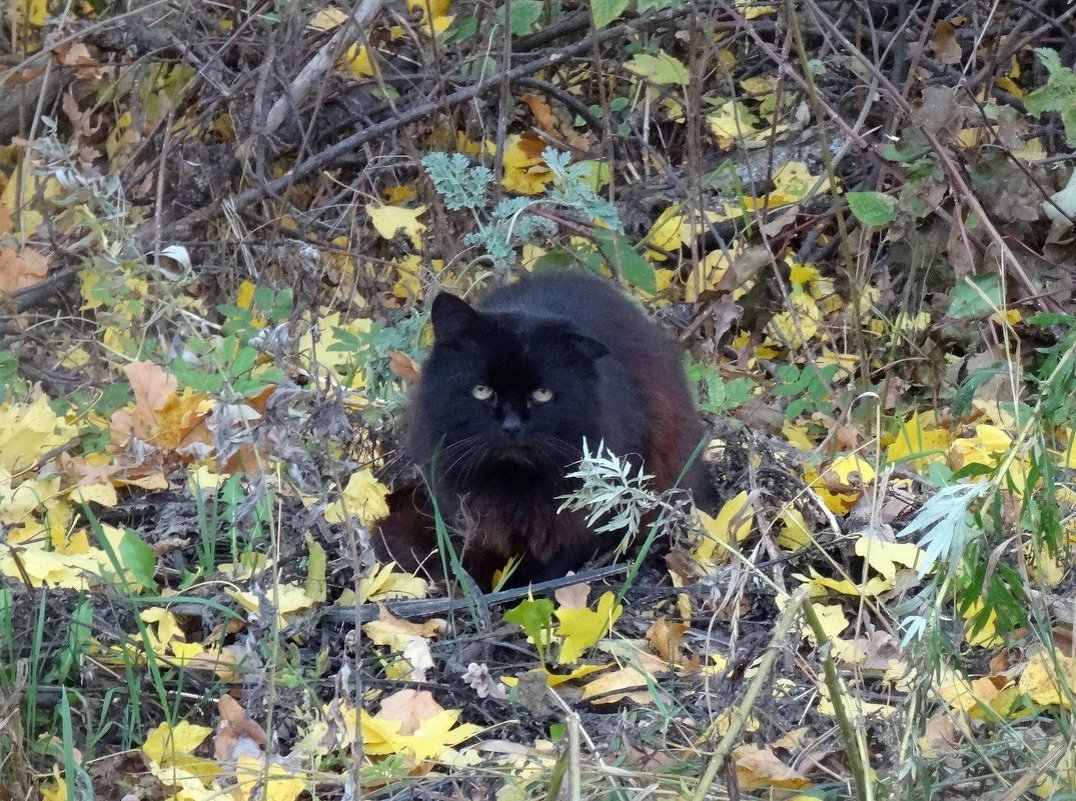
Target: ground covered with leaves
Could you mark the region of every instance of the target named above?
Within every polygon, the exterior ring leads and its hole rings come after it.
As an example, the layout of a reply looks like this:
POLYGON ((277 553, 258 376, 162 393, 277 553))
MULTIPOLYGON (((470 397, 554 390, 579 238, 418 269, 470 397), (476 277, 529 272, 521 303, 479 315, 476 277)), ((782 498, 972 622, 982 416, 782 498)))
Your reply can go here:
POLYGON ((1076 6, 1057 0, 930 2, 682 0, 362 0, 352 5, 16 0, 0 19, 0 605, 0 799, 96 799, 611 798, 1041 798, 1076 794, 1072 547, 1076 539, 1076 72, 1076 6), (714 517, 648 491, 613 458, 584 459, 578 502, 646 523, 622 556, 557 582, 484 594, 465 583, 447 587, 375 562, 369 536, 391 490, 415 476, 398 449, 402 412, 429 346, 428 301, 442 288, 461 294, 551 266, 610 274, 687 348, 687 371, 712 434, 705 458, 720 504, 714 517))

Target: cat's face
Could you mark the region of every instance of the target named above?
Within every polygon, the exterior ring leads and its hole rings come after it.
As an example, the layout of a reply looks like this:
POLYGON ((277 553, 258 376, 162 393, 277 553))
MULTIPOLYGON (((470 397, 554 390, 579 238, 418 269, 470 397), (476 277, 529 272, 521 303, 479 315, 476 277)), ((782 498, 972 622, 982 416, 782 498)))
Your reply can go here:
POLYGON ((583 437, 595 438, 600 430, 596 404, 597 361, 607 352, 604 346, 575 332, 568 323, 533 320, 522 315, 481 314, 456 297, 440 295, 433 306, 435 346, 424 368, 412 424, 412 448, 421 461, 437 455, 435 471, 452 483, 532 481, 558 483, 568 467, 579 458, 583 437))

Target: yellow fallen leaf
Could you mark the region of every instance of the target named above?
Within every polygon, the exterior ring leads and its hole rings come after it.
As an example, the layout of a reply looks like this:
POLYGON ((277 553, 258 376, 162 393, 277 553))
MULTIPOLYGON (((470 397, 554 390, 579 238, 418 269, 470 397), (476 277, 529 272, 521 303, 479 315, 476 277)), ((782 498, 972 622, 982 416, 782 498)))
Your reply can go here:
POLYGON ((379 619, 367 623, 362 626, 363 633, 376 645, 388 646, 393 652, 402 652, 414 637, 433 638, 439 635, 445 628, 445 620, 433 619, 420 623, 415 623, 395 617, 379 604, 379 619))
POLYGON ((418 760, 434 759, 440 757, 447 747, 455 745, 480 733, 482 728, 474 724, 467 723, 456 725, 460 714, 460 710, 444 710, 425 721, 414 734, 407 739, 407 746, 418 760))
MULTIPOLYGON (((966 626, 966 637, 969 644, 981 647, 993 647, 1000 646, 1005 641, 997 634, 996 627, 998 618, 995 609, 990 609, 987 614, 985 624, 973 633, 970 623, 966 626)), ((962 610, 962 617, 969 622, 973 618, 979 618, 985 606, 983 599, 977 596, 970 604, 962 610)))
MULTIPOLYGON (((424 579, 396 570, 394 564, 379 565, 369 576, 360 579, 358 603, 365 603, 372 600, 377 601, 401 599, 416 599, 426 597, 427 583, 424 579)), ((337 603, 345 606, 345 601, 341 599, 337 603)))
POLYGON ((272 588, 263 596, 251 592, 231 591, 228 594, 244 607, 250 613, 256 615, 261 612, 261 603, 266 600, 277 603, 276 611, 280 617, 279 621, 281 625, 285 624, 284 616, 301 610, 309 609, 315 603, 306 592, 303 586, 292 583, 281 583, 272 588))
POLYGON ((946 668, 941 671, 934 688, 940 698, 954 710, 966 713, 972 713, 981 704, 988 707, 997 695, 997 689, 991 680, 985 677, 972 680, 950 669, 946 668))
POLYGON ((401 231, 409 238, 416 249, 421 248, 422 242, 422 234, 428 227, 417 218, 426 211, 426 206, 420 206, 413 209, 399 206, 376 206, 372 204, 366 204, 365 210, 379 235, 388 240, 392 240, 401 231))
POLYGON ((628 667, 606 673, 583 686, 581 697, 584 700, 592 700, 596 704, 618 703, 623 700, 631 700, 639 704, 649 704, 654 700, 647 688, 648 680, 653 681, 653 676, 648 673, 634 667, 628 667))
POLYGON ((343 62, 347 69, 356 77, 360 78, 371 77, 376 73, 367 46, 355 44, 351 44, 348 48, 343 57, 343 62))
POLYGON ((16 475, 18 470, 27 468, 45 453, 73 439, 78 433, 77 429, 68 425, 64 419, 52 411, 45 396, 40 396, 29 405, 7 404, 0 405, 0 468, 16 475))
MULTIPOLYGON (((404 689, 383 700, 379 713, 372 720, 396 725, 389 733, 378 732, 385 747, 394 747, 389 753, 412 752, 417 760, 422 761, 441 757, 446 749, 481 732, 481 727, 473 724, 456 725, 460 711, 443 709, 428 691, 404 689)), ((366 722, 364 718, 362 730, 366 733, 366 722)))
POLYGON ((308 23, 308 27, 315 30, 326 31, 332 30, 347 21, 347 14, 333 6, 328 6, 320 10, 313 15, 308 23))
POLYGON ((810 570, 810 578, 797 574, 796 578, 808 584, 810 597, 814 598, 826 595, 828 590, 832 590, 842 594, 856 596, 873 597, 893 589, 892 582, 877 577, 869 579, 862 587, 847 579, 835 579, 819 575, 813 566, 810 570))
POLYGON ((699 517, 703 524, 705 534, 694 554, 695 560, 701 563, 710 562, 724 562, 730 558, 730 549, 748 537, 753 527, 754 517, 754 507, 748 504, 749 495, 745 490, 724 503, 714 519, 700 510, 699 517), (727 547, 718 545, 723 542, 727 547))
POLYGON ((114 507, 119 500, 115 487, 110 483, 95 483, 87 485, 71 487, 70 494, 73 501, 80 503, 95 503, 108 508, 114 507))
POLYGON ((790 296, 791 311, 783 311, 774 315, 766 326, 767 343, 788 350, 795 350, 801 348, 818 335, 822 315, 815 300, 809 294, 801 292, 790 296))
POLYGON ((36 509, 45 510, 53 505, 59 491, 60 481, 58 476, 48 479, 29 479, 12 486, 12 475, 0 465, 0 524, 18 524, 27 520, 36 509))
POLYGON ((819 182, 820 176, 812 175, 806 163, 797 161, 789 161, 782 165, 773 176, 774 191, 768 196, 768 205, 773 206, 794 202, 805 199, 816 183, 820 183, 814 194, 821 194, 830 192, 829 180, 824 178, 819 182))
POLYGON ((309 787, 304 774, 297 769, 277 761, 271 761, 266 765, 266 759, 241 754, 236 761, 235 773, 236 786, 232 793, 233 801, 293 801, 309 787))
MULTIPOLYGON (((864 727, 868 718, 877 717, 882 719, 891 718, 899 714, 900 710, 896 707, 878 703, 868 702, 856 695, 844 694, 843 699, 843 704, 854 725, 860 728, 864 727)), ((817 710, 820 714, 830 717, 835 715, 834 707, 826 687, 822 686, 820 690, 820 697, 817 706, 817 710)))
POLYGON ((501 183, 507 190, 523 194, 541 194, 555 176, 545 163, 541 153, 545 146, 544 141, 535 135, 525 135, 513 134, 506 139, 503 160, 504 175, 501 183))
POLYGON ((779 526, 777 533, 777 543, 783 549, 791 551, 797 551, 808 546, 812 540, 811 533, 801 512, 795 508, 787 507, 782 510, 778 517, 779 526))
POLYGON ((1057 650, 1052 652, 1042 649, 1031 656, 1018 682, 1019 689, 1030 697, 1035 703, 1045 706, 1059 706, 1066 709, 1071 708, 1071 698, 1076 688, 1076 660, 1057 650))
POLYGON ((863 535, 855 542, 855 551, 857 555, 864 558, 870 566, 888 580, 892 581, 896 576, 899 567, 917 569, 925 561, 923 551, 913 543, 906 542, 902 543, 887 541, 868 535, 863 535))
POLYGON ((140 617, 144 622, 152 626, 156 637, 161 643, 171 644, 173 640, 185 641, 186 637, 177 617, 172 613, 162 607, 152 607, 141 612, 140 617))
MULTIPOLYGON (((834 638, 847 628, 848 622, 843 609, 840 605, 832 604, 815 604, 814 607, 827 637, 834 638)), ((813 640, 813 631, 807 630, 809 638, 813 640)))
POLYGON ((771 5, 761 4, 755 0, 735 0, 734 4, 745 19, 750 20, 766 15, 776 13, 776 8, 771 5))
POLYGON ((794 447, 803 451, 810 451, 815 447, 815 443, 808 433, 806 425, 786 421, 782 423, 782 434, 789 442, 794 447))
POLYGON ((181 721, 172 727, 167 723, 162 723, 148 733, 142 747, 142 752, 151 760, 160 765, 171 763, 178 759, 188 756, 213 732, 212 728, 181 721))
MULTIPOLYGON (((545 674, 548 686, 554 687, 577 680, 591 674, 606 670, 610 664, 581 664, 572 669, 569 673, 564 674, 551 672, 542 665, 535 669, 545 674)), ((501 681, 507 686, 514 687, 519 684, 519 676, 502 676, 501 681)))
POLYGON ((558 663, 563 665, 577 661, 587 649, 591 647, 608 632, 614 622, 620 617, 623 607, 615 602, 615 595, 611 592, 606 592, 601 597, 595 610, 585 608, 577 609, 558 609, 554 612, 559 622, 555 633, 562 638, 558 663))
POLYGON ((914 414, 901 424, 896 438, 889 446, 886 453, 886 464, 895 464, 911 461, 918 472, 925 472, 931 463, 947 461, 951 437, 951 433, 947 430, 930 425, 931 418, 918 414, 914 414))
POLYGON ((755 135, 769 131, 759 131, 754 128, 761 120, 743 103, 729 100, 721 104, 713 111, 706 115, 706 121, 721 148, 727 150, 739 143, 748 146, 754 145, 755 135))
POLYGON ((369 527, 377 520, 387 515, 389 511, 386 498, 390 491, 376 479, 369 468, 363 468, 352 475, 343 491, 341 499, 329 505, 324 514, 326 520, 331 523, 343 522, 348 515, 356 515, 363 526, 369 527))

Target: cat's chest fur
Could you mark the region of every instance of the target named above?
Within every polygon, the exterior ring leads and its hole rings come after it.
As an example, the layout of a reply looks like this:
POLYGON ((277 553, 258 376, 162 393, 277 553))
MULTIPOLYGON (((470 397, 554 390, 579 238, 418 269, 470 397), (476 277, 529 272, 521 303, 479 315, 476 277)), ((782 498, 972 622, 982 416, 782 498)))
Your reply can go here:
MULTIPOLYGON (((432 312, 435 344, 411 401, 405 452, 418 464, 448 524, 462 539, 463 565, 487 587, 494 571, 513 555, 521 560, 513 583, 549 578, 580 566, 595 552, 616 543, 589 533, 579 513, 558 513, 560 496, 574 487, 565 476, 580 459, 584 439, 593 450, 601 441, 614 453, 644 463, 658 491, 672 487, 704 433, 686 385, 679 349, 636 307, 605 281, 573 273, 546 273, 494 290, 477 309, 450 294, 437 297, 432 312)), ((681 485, 691 489, 701 484, 702 470, 697 464, 689 468, 681 485)))

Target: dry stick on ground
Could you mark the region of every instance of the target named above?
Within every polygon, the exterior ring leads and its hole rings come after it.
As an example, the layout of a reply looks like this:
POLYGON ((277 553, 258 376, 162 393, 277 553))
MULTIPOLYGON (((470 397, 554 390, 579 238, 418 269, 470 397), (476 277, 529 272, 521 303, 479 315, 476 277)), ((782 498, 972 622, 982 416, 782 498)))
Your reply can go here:
MULTIPOLYGON (((583 583, 592 582, 622 574, 627 571, 629 565, 619 564, 612 566, 582 570, 575 574, 530 585, 489 593, 482 595, 481 604, 487 606, 506 603, 527 598, 530 594, 539 595, 563 587, 583 583)), ((389 612, 398 617, 426 616, 468 609, 470 605, 467 599, 462 597, 439 598, 387 601, 383 604, 389 612)), ((321 616, 325 619, 337 622, 350 622, 356 620, 355 608, 348 606, 326 607, 321 616)), ((379 604, 371 602, 359 605, 357 618, 362 624, 379 618, 379 604)))
MULTIPOLYGON (((270 195, 281 193, 296 181, 333 166, 338 159, 353 152, 356 148, 440 111, 463 103, 500 86, 500 82, 482 82, 463 88, 434 101, 420 103, 404 110, 396 116, 351 135, 300 163, 283 175, 268 182, 248 189, 228 199, 233 209, 240 210, 270 195)), ((218 200, 178 220, 161 226, 159 219, 140 227, 135 234, 142 243, 152 242, 155 236, 166 237, 178 230, 202 223, 219 215, 222 201, 218 200)), ((592 47, 591 39, 586 39, 509 70, 506 79, 511 81, 524 76, 532 75, 592 47)), ((607 28, 597 33, 598 41, 602 43, 624 37, 626 32, 640 25, 674 21, 682 10, 676 9, 646 18, 607 28)))
POLYGON ((334 64, 346 42, 353 40, 359 31, 370 25, 383 6, 382 0, 361 0, 357 9, 349 16, 347 20, 304 66, 292 82, 290 87, 273 104, 266 119, 264 133, 270 137, 282 123, 289 108, 298 108, 315 81, 325 74, 334 64))

